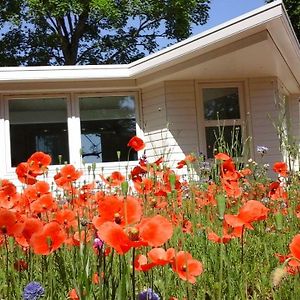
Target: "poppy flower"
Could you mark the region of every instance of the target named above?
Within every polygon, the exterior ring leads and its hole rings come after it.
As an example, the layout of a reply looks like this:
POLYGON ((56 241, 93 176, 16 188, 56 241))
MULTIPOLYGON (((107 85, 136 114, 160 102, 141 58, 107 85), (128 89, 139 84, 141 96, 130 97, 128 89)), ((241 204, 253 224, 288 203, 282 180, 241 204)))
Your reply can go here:
POLYGON ((170 248, 166 250, 162 248, 154 248, 150 250, 147 255, 150 260, 156 265, 162 265, 162 266, 172 262, 175 256, 175 250, 174 248, 170 248))
POLYGON ((138 199, 132 196, 127 196, 125 201, 124 197, 111 196, 105 196, 102 201, 99 201, 98 206, 100 217, 95 217, 92 222, 97 229, 102 224, 107 221, 114 222, 122 226, 139 222, 142 214, 142 208, 138 199))
POLYGON ((186 155, 185 158, 177 163, 177 167, 175 168, 180 169, 182 168, 189 163, 191 163, 195 161, 196 161, 196 160, 195 156, 191 155, 186 155))
POLYGON ((42 230, 38 232, 33 234, 30 240, 30 244, 32 247, 35 254, 47 255, 51 253, 60 247, 64 242, 66 238, 66 234, 59 224, 58 223, 53 221, 44 225, 42 230))
POLYGON ((249 229, 253 229, 251 223, 255 221, 261 220, 265 220, 267 217, 269 209, 264 206, 261 202, 254 200, 249 200, 244 206, 240 208, 238 215, 232 215, 228 214, 224 216, 225 222, 232 227, 242 227, 244 226, 249 229))
POLYGON ((40 175, 44 173, 47 169, 48 165, 50 165, 51 161, 51 156, 42 152, 35 152, 35 153, 31 155, 27 162, 31 171, 35 174, 40 175))
POLYGON ((33 234, 39 232, 43 229, 43 225, 42 221, 36 218, 28 218, 24 221, 22 230, 15 238, 17 243, 23 247, 29 247, 29 243, 31 238, 33 234))
POLYGON ((294 257, 300 260, 300 234, 297 234, 297 235, 293 237, 292 241, 289 246, 290 251, 293 256, 294 257))
POLYGON ((153 263, 148 263, 148 260, 146 256, 144 255, 139 255, 135 257, 134 262, 134 266, 135 270, 140 271, 147 271, 149 270, 157 264, 153 263))
POLYGON ((60 171, 54 177, 55 183, 60 187, 66 188, 70 188, 71 183, 79 179, 83 173, 84 172, 76 170, 73 165, 67 165, 63 167, 62 167, 60 171))
POLYGON ((16 168, 16 173, 19 181, 22 183, 29 185, 31 185, 37 182, 37 180, 36 178, 38 174, 34 174, 31 170, 30 171, 29 164, 25 162, 23 162, 19 164, 18 165, 16 168))
POLYGON ((17 221, 17 217, 15 213, 9 210, 5 209, 0 209, 0 234, 5 235, 14 236, 18 236, 20 233, 23 227, 23 225, 22 223, 17 221))
POLYGON ((216 158, 214 159, 221 160, 225 161, 230 159, 232 158, 225 153, 219 153, 214 156, 216 158))
POLYGON ((173 261, 172 268, 174 272, 176 272, 181 279, 189 282, 193 284, 197 281, 195 277, 200 275, 203 271, 203 267, 200 261, 193 259, 192 255, 190 253, 183 251, 179 251, 175 256, 174 263, 173 261))
POLYGON ((31 203, 30 206, 31 211, 38 214, 39 213, 47 212, 48 211, 52 211, 56 209, 57 208, 57 204, 52 195, 50 194, 44 194, 39 198, 31 203))
POLYGON ((288 175, 287 172, 287 166, 285 162, 275 162, 273 166, 273 171, 279 174, 280 176, 285 177, 288 175))
POLYGON ((149 218, 144 218, 141 222, 137 227, 139 231, 139 235, 141 239, 142 240, 148 243, 148 245, 154 247, 158 247, 162 245, 166 242, 172 237, 173 231, 173 227, 171 222, 164 217, 159 215, 149 218))
POLYGON ((120 172, 116 171, 115 172, 111 172, 113 173, 109 176, 105 178, 104 176, 100 175, 101 178, 107 185, 112 186, 117 186, 121 185, 121 183, 125 181, 125 176, 123 176, 120 172))
POLYGON ((68 299, 73 300, 80 300, 80 299, 76 291, 76 289, 72 289, 68 294, 68 299))
POLYGON ((145 148, 145 144, 143 140, 140 138, 136 136, 135 136, 131 138, 128 143, 127 146, 130 147, 136 151, 139 151, 145 148))
POLYGON ((70 227, 76 228, 78 224, 76 217, 76 215, 74 211, 69 209, 61 209, 63 210, 59 210, 56 214, 54 220, 66 228, 72 228, 70 227))

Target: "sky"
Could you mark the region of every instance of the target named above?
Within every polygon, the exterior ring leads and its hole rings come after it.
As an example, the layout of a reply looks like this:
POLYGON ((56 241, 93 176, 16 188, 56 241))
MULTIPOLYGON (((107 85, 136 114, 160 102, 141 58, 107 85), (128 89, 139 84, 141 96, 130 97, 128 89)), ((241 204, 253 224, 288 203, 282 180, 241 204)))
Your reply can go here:
POLYGON ((195 27, 192 34, 197 34, 227 21, 257 8, 265 4, 265 0, 211 0, 209 15, 209 21, 204 25, 195 27))

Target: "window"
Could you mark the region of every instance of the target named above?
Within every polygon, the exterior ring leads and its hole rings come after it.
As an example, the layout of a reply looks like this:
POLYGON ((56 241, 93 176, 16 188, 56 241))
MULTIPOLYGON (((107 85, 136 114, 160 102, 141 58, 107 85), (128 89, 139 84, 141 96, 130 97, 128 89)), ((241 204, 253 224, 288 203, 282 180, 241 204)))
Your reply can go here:
POLYGON ((57 164, 61 161, 69 161, 68 140, 67 115, 67 106, 66 99, 60 98, 54 98, 52 99, 17 99, 9 100, 10 139, 11 151, 11 164, 13 167, 17 165, 21 162, 26 161, 30 155, 36 151, 42 151, 51 155, 53 164, 57 164))
POLYGON ((6 133, 9 134, 10 148, 6 149, 6 157, 12 167, 16 167, 19 163, 27 160, 30 155, 36 151, 42 151, 51 155, 53 165, 61 164, 65 162, 74 164, 87 163, 99 163, 137 160, 137 154, 134 150, 129 153, 128 142, 136 133, 136 99, 135 94, 128 95, 120 94, 115 95, 98 93, 82 95, 65 94, 60 97, 46 95, 42 97, 34 96, 7 97, 5 119, 7 120, 6 133))
POLYGON ((201 86, 200 92, 202 119, 205 140, 202 144, 205 150, 207 158, 213 158, 216 151, 227 151, 234 156, 240 156, 242 149, 242 128, 241 109, 242 111, 241 102, 241 86, 236 86, 224 84, 225 85, 217 87, 212 85, 205 85, 201 86))
MULTIPOLYGON (((81 146, 82 158, 85 163, 95 163, 99 162, 124 161, 128 160, 128 149, 127 144, 131 137, 136 136, 135 102, 134 96, 104 96, 102 97, 80 97, 79 100, 80 113, 81 133, 81 146)), ((138 158, 135 152, 131 152, 129 159, 134 160, 138 158)))

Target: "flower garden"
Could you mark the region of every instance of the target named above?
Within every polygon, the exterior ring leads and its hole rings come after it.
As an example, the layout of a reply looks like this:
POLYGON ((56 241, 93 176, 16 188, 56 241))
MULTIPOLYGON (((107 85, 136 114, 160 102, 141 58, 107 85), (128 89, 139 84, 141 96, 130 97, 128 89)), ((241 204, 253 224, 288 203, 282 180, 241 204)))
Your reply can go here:
MULTIPOLYGON (((300 212, 299 195, 300 191, 298 174, 289 170, 285 162, 278 162, 271 166, 274 179, 268 178, 266 167, 251 160, 241 164, 223 152, 217 153, 213 162, 208 169, 195 155, 189 155, 177 165, 175 171, 169 168, 162 158, 152 162, 143 156, 135 167, 126 174, 122 174, 117 170, 107 177, 98 174, 92 182, 83 181, 83 172, 70 165, 63 165, 54 177, 54 185, 47 183, 46 176, 52 158, 43 152, 36 152, 25 162, 18 165, 16 172, 22 187, 21 191, 10 181, 2 178, 0 190, 0 242, 1 246, 0 299, 23 299, 27 300, 48 299, 134 299, 142 300, 247 299, 297 299, 300 292, 299 274, 300 268, 300 243, 299 224, 300 212), (187 168, 187 176, 176 175, 179 168, 187 168), (193 170, 197 170, 198 181, 192 176, 193 170)), ((141 151, 144 147, 143 141, 134 136, 127 144, 132 151, 141 151)))

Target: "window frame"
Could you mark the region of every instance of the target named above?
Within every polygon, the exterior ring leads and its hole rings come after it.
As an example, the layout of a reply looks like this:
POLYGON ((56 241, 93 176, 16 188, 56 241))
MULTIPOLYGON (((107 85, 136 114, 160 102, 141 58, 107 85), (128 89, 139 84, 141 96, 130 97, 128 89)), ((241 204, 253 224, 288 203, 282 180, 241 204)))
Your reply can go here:
MULTIPOLYGON (((12 94, 1 95, 0 116, 0 129, 3 137, 4 146, 0 153, 2 158, 0 162, 1 169, 0 173, 2 177, 15 172, 16 167, 12 167, 11 160, 10 124, 9 107, 9 100, 27 100, 41 99, 62 98, 66 99, 67 109, 67 119, 68 137, 69 163, 74 165, 79 168, 83 167, 82 159, 80 154, 81 144, 80 110, 79 105, 79 98, 86 97, 120 96, 133 96, 135 101, 135 110, 136 134, 142 138, 143 138, 143 132, 139 124, 141 124, 140 105, 141 99, 139 91, 123 90, 122 91, 110 92, 94 91, 96 92, 75 92, 75 91, 55 93, 55 92, 42 93, 12 94)), ((113 171, 117 167, 124 167, 131 163, 126 161, 116 162, 108 162, 96 163, 96 168, 99 169, 105 167, 112 168, 113 171)), ((54 171, 62 165, 51 165, 49 168, 50 171, 54 171)), ((138 160, 142 154, 138 152, 138 160)), ((135 164, 137 161, 131 161, 135 164)))
POLYGON ((245 88, 243 82, 234 81, 230 82, 212 82, 206 83, 198 82, 196 90, 196 103, 198 126, 199 146, 201 153, 207 157, 207 150, 206 131, 205 133, 206 127, 231 126, 241 126, 241 139, 243 144, 245 133, 244 135, 245 113, 245 97, 244 92, 245 88), (237 88, 238 90, 239 101, 240 117, 239 119, 231 119, 209 120, 205 119, 204 109, 203 88, 237 88))

